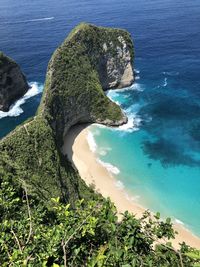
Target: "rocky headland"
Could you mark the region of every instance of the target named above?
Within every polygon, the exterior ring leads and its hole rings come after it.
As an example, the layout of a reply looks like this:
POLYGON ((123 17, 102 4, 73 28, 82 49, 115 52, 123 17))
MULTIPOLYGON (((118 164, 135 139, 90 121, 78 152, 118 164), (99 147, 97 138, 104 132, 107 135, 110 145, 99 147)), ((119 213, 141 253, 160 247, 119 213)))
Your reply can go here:
POLYGON ((25 94, 29 88, 27 81, 18 64, 8 57, 1 52, 0 53, 0 110, 4 111, 8 111, 10 106, 17 100, 25 94))
POLYGON ((15 129, 15 130, 0 142, 0 176, 9 175, 16 181, 23 180, 29 188, 29 192, 38 196, 45 201, 49 200, 52 197, 60 196, 64 201, 68 201, 73 204, 75 199, 82 197, 87 198, 91 193, 91 189, 88 188, 67 159, 62 153, 63 139, 70 127, 78 123, 95 122, 111 126, 117 126, 127 122, 127 118, 118 105, 113 102, 105 95, 104 90, 114 88, 119 88, 130 85, 134 79, 133 65, 134 53, 132 40, 130 34, 124 30, 98 27, 93 25, 82 23, 75 28, 53 55, 49 63, 43 96, 36 116, 15 129))

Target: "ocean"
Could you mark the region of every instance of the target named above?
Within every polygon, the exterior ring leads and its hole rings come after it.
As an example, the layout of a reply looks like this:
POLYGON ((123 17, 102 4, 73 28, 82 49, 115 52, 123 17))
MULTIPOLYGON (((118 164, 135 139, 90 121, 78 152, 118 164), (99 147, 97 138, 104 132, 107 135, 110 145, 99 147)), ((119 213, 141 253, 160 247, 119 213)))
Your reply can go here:
POLYGON ((90 0, 64 1, 46 0, 42 1, 10 0, 1 0, 0 21, 0 50, 17 61, 27 77, 31 87, 27 94, 14 105, 8 113, 0 112, 0 139, 29 117, 34 115, 41 99, 47 66, 52 53, 63 40, 74 26, 83 21, 105 26, 125 28, 131 33, 134 40, 135 50, 135 64, 136 80, 133 86, 120 90, 107 92, 108 96, 122 106, 129 118, 128 124, 116 129, 111 129, 92 125, 90 138, 96 147, 96 153, 100 159, 115 176, 118 181, 118 186, 126 188, 132 196, 133 200, 153 211, 160 211, 162 217, 170 216, 176 222, 184 225, 200 237, 200 91, 200 4, 199 0, 188 1, 184 0, 154 0, 150 1, 140 0, 90 0))

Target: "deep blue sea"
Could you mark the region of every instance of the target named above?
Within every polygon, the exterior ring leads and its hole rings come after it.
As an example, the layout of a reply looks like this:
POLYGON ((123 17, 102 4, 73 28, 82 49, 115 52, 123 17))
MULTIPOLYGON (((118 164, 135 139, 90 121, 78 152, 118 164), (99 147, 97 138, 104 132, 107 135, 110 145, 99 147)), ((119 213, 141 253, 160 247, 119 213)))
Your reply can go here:
POLYGON ((196 234, 200 236, 200 76, 200 1, 172 0, 153 0, 149 1, 141 0, 73 0, 69 1, 63 0, 36 0, 32 1, 22 0, 0 0, 0 49, 20 64, 32 87, 26 96, 15 104, 13 108, 7 114, 0 112, 0 139, 12 130, 20 123, 34 114, 39 104, 43 87, 47 65, 53 51, 63 40, 74 26, 80 22, 84 21, 104 26, 111 26, 124 28, 131 32, 134 40, 135 50, 135 67, 137 75, 135 84, 126 90, 108 92, 109 97, 118 102, 127 113, 129 118, 128 125, 116 130, 96 126, 92 126, 91 130, 98 146, 97 153, 101 160, 115 166, 114 170, 119 186, 124 186, 132 194, 135 201, 154 211, 160 211, 163 217, 170 216, 179 223, 183 223, 196 234))

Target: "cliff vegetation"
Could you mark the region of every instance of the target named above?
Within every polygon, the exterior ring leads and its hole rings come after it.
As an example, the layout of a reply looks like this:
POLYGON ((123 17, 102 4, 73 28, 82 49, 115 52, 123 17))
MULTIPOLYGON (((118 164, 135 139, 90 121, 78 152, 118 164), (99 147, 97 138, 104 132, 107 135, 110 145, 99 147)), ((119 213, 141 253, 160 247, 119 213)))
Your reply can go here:
POLYGON ((115 208, 110 201, 104 199, 87 186, 62 152, 63 138, 72 125, 85 122, 96 122, 111 126, 121 125, 127 121, 126 117, 118 106, 106 97, 104 89, 129 85, 134 81, 133 66, 134 50, 130 35, 125 30, 103 28, 88 24, 82 24, 75 28, 59 48, 54 53, 49 63, 43 97, 36 116, 18 127, 0 142, 0 258, 0 266, 92 266, 121 266, 125 267, 134 266, 197 266, 200 258, 198 251, 194 250, 183 243, 180 250, 176 250, 168 243, 161 244, 160 240, 173 238, 175 234, 170 219, 165 222, 161 221, 158 213, 152 221, 147 211, 139 221, 129 213, 124 214, 122 220, 118 221, 115 208))

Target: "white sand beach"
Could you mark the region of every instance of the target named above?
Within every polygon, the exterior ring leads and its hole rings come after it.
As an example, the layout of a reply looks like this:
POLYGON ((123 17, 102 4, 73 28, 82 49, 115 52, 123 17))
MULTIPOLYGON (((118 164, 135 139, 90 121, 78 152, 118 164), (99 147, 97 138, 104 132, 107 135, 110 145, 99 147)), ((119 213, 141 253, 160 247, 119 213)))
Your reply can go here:
MULTIPOLYGON (((128 193, 123 189, 116 186, 116 179, 112 175, 103 165, 99 163, 95 154, 91 151, 87 140, 88 132, 88 126, 84 125, 80 125, 78 126, 72 127, 65 138, 65 142, 63 148, 63 153, 66 154, 73 164, 77 169, 82 179, 89 185, 93 184, 95 187, 95 189, 105 197, 109 197, 114 203, 117 208, 118 212, 121 213, 127 210, 135 214, 137 218, 141 217, 141 216, 145 210, 145 208, 141 206, 136 202, 133 201, 131 197, 127 197, 128 193)), ((179 224, 174 224, 174 228, 180 233, 176 237, 176 239, 172 242, 175 248, 178 248, 180 243, 184 241, 189 245, 196 248, 200 249, 200 238, 196 237, 189 231, 179 224)))

